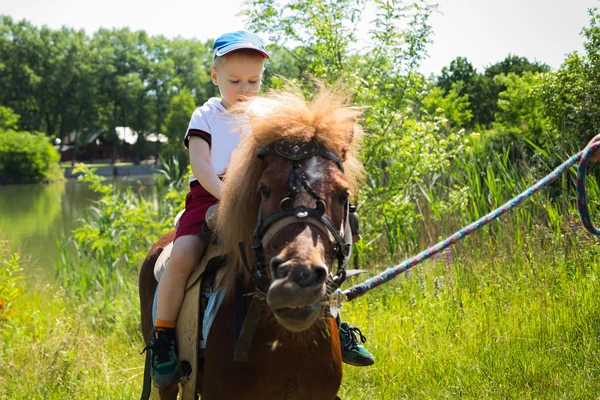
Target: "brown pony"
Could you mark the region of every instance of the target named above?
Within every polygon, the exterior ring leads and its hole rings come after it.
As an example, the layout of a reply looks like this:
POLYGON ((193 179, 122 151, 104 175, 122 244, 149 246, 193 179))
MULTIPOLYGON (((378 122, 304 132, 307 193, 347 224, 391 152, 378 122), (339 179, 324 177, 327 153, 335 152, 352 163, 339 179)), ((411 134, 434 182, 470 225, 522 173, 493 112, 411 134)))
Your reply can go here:
MULTIPOLYGON (((306 209, 318 210, 338 233, 343 236, 349 196, 356 194, 363 171, 357 155, 362 132, 355 123, 360 111, 347 105, 347 98, 335 90, 322 88, 310 102, 295 90, 278 91, 254 100, 243 112, 248 119, 252 133, 245 136, 233 155, 225 179, 215 232, 227 260, 223 289, 225 297, 212 325, 206 344, 203 372, 197 378, 197 390, 203 400, 228 399, 336 399, 342 376, 341 353, 337 325, 334 318, 324 315, 321 303, 327 294, 336 261, 336 233, 321 222, 299 217, 278 218, 260 236, 261 254, 270 285, 261 295, 255 279, 244 266, 239 244, 243 243, 248 251, 249 264, 254 266, 254 255, 249 250, 256 241, 255 230, 258 221, 266 221, 285 207, 293 212, 306 209), (247 308, 253 294, 263 299, 261 316, 251 343, 247 362, 234 362, 236 305, 235 294, 242 287, 247 308), (282 156, 280 151, 263 151, 283 141, 297 151, 299 147, 295 144, 315 143, 327 152, 295 160, 282 156)), ((156 283, 150 272, 162 248, 174 238, 170 233, 160 240, 149 253, 140 275, 140 295, 142 310, 142 329, 146 339, 152 327, 151 309, 156 283)), ((174 398, 177 388, 161 389, 161 398, 174 398)))

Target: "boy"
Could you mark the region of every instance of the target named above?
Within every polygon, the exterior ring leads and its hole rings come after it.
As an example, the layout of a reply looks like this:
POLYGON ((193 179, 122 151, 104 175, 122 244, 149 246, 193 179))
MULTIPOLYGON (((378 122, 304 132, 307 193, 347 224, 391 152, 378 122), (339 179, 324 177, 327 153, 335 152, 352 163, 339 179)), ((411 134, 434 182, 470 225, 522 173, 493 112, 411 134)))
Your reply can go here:
MULTIPOLYGON (((181 371, 176 355, 175 334, 175 325, 183 300, 186 282, 195 264, 202 256, 206 247, 199 237, 207 209, 218 202, 221 195, 222 177, 226 170, 230 155, 239 142, 241 133, 235 126, 235 122, 228 110, 237 103, 257 96, 261 85, 264 68, 264 60, 270 58, 260 38, 252 33, 238 31, 220 36, 213 45, 214 60, 210 70, 212 82, 219 87, 221 98, 211 98, 193 113, 184 141, 189 150, 192 173, 190 177, 190 191, 186 198, 186 208, 180 219, 169 263, 161 278, 158 293, 154 338, 149 347, 152 352, 152 379, 158 388, 179 382, 181 371)), ((355 365, 370 365, 373 361, 372 355, 357 341, 355 333, 359 329, 350 327, 344 322, 340 329, 344 359, 355 365)))

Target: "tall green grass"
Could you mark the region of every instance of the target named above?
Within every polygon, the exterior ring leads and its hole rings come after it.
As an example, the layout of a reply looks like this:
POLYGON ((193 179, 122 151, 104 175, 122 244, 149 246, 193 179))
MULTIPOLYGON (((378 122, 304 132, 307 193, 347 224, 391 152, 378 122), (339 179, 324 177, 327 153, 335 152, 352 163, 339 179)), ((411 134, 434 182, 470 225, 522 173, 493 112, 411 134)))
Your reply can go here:
POLYGON ((542 228, 529 232, 520 246, 507 235, 489 244, 484 240, 469 240, 457 249, 415 270, 410 275, 362 297, 344 307, 343 318, 358 324, 369 339, 367 346, 376 356, 376 365, 365 369, 347 368, 341 397, 355 399, 434 399, 457 398, 480 399, 596 399, 600 394, 600 304, 597 300, 600 287, 600 251, 595 240, 566 221, 562 227, 562 237, 558 239, 550 229, 542 228))
MULTIPOLYGON (((595 240, 568 221, 562 225, 563 238, 557 239, 550 229, 542 228, 528 233, 523 245, 518 245, 506 234, 493 241, 467 239, 466 243, 415 269, 411 273, 344 306, 342 318, 360 327, 369 340, 366 344, 376 357, 376 365, 366 368, 346 367, 341 392, 341 399, 596 399, 600 394, 600 304, 597 300, 600 289, 600 253, 595 240)), ((0 398, 47 399, 89 398, 108 399, 133 398, 139 394, 143 357, 137 354, 143 344, 140 334, 131 331, 126 317, 109 319, 110 329, 97 329, 97 322, 89 318, 89 303, 72 297, 62 289, 53 285, 30 289, 20 280, 20 294, 12 303, 11 310, 18 311, 0 325, 0 356, 4 361, 0 366, 0 398)), ((136 297, 134 289, 118 295, 136 297)), ((120 309, 122 313, 137 314, 137 310, 120 309)))
MULTIPOLYGON (((110 330, 100 330, 95 320, 89 317, 93 299, 85 301, 72 297, 61 287, 55 283, 45 285, 29 279, 23 275, 22 268, 28 262, 8 252, 8 247, 0 244, 0 294, 4 300, 7 292, 12 294, 9 302, 4 302, 0 310, 0 399, 14 400, 25 399, 130 399, 138 397, 144 358, 139 355, 141 335, 131 331, 120 319, 111 318, 110 330)), ((129 291, 121 296, 133 296, 135 292, 129 291)), ((94 314, 98 318, 107 318, 110 316, 94 314)), ((133 310, 122 310, 129 313, 133 310)))
MULTIPOLYGON (((547 175, 563 161, 554 156, 540 154, 516 160, 510 160, 510 149, 495 153, 465 153, 455 159, 443 174, 431 179, 435 184, 420 186, 420 196, 413 196, 411 202, 395 205, 398 217, 385 224, 383 232, 375 231, 377 215, 368 214, 361 222, 367 240, 356 245, 358 259, 357 266, 368 269, 374 264, 385 264, 396 263, 432 245, 502 205, 528 188, 547 175)), ((473 235, 488 235, 487 240, 494 240, 498 236, 508 233, 518 244, 522 244, 527 233, 541 226, 550 228, 557 237, 561 235, 560 229, 567 215, 577 218, 575 193, 576 169, 572 168, 560 178, 541 191, 529 198, 519 206, 473 235)), ((587 183, 592 215, 598 208, 600 191, 597 180, 600 168, 591 165, 587 183)))

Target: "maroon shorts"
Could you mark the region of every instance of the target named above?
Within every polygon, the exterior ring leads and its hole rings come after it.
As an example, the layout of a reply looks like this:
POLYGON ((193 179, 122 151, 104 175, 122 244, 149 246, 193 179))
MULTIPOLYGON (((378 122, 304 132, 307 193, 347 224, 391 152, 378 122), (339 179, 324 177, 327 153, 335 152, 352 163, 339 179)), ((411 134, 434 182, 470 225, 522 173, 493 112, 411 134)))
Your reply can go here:
POLYGON ((187 235, 196 235, 200 234, 205 220, 206 213, 209 207, 218 203, 218 199, 208 192, 200 185, 192 187, 186 197, 186 205, 185 210, 180 219, 175 238, 187 235))

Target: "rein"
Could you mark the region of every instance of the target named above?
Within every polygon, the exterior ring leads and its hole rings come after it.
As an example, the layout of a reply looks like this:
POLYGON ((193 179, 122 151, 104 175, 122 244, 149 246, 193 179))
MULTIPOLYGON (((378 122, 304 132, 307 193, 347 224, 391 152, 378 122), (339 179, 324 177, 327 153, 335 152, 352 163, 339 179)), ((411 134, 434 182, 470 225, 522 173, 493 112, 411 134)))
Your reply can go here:
POLYGON ((427 249, 415 256, 361 283, 343 291, 338 289, 329 295, 328 299, 322 305, 338 306, 345 301, 350 301, 387 282, 416 265, 447 248, 515 207, 544 187, 548 185, 578 161, 580 162, 577 175, 577 205, 581 220, 585 228, 594 235, 600 235, 600 229, 594 226, 591 220, 588 203, 588 197, 586 187, 586 168, 591 154, 600 147, 600 143, 596 143, 586 149, 581 151, 566 161, 545 177, 523 192, 491 212, 460 230, 444 240, 427 249))

